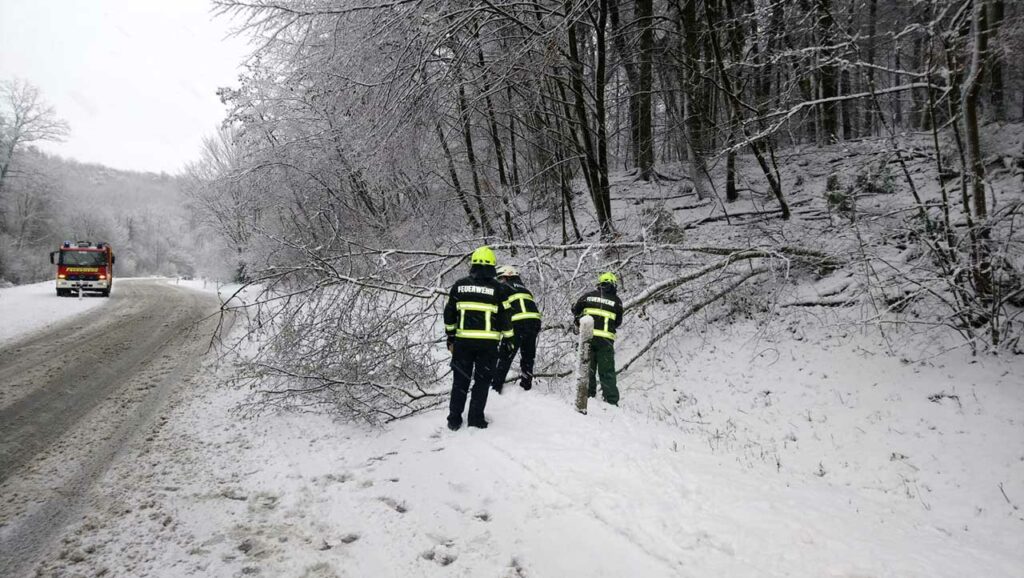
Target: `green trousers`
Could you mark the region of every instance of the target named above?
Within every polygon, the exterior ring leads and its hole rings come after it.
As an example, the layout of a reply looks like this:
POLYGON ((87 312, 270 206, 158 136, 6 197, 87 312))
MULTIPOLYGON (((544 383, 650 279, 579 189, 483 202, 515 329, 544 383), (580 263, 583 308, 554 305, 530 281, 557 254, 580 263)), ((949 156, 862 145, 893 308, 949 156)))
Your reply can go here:
POLYGON ((590 397, 596 397, 596 385, 598 374, 600 378, 602 397, 608 404, 617 405, 619 398, 619 392, 617 388, 614 354, 614 345, 611 340, 595 337, 591 343, 591 353, 589 369, 589 382, 588 393, 590 397))

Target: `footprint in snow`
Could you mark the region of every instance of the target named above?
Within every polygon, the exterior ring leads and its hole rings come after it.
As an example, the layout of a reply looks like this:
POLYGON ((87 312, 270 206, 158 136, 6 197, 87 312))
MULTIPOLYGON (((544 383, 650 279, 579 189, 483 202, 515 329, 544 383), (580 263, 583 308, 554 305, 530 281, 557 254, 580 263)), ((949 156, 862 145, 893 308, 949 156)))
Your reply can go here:
POLYGON ((395 511, 401 514, 407 513, 408 509, 404 502, 398 502, 392 498, 388 497, 381 497, 377 499, 395 511))
POLYGON ((510 562, 510 564, 501 575, 501 578, 528 578, 529 575, 517 557, 513 557, 510 562))
POLYGON ((274 510, 277 508, 280 498, 274 494, 266 492, 259 492, 250 499, 248 507, 249 512, 254 513, 266 512, 274 510))
POLYGON ((421 555, 422 559, 433 561, 442 566, 447 566, 457 560, 458 556, 454 549, 454 544, 451 540, 443 543, 435 545, 428 550, 424 551, 421 555))
POLYGON ((305 568, 301 578, 338 578, 339 575, 332 565, 326 562, 320 562, 305 568))
POLYGON ((393 456, 399 453, 395 451, 391 451, 379 456, 375 456, 371 457, 366 461, 370 463, 375 462, 380 462, 385 461, 388 457, 393 456))
POLYGON ((328 473, 317 481, 322 485, 329 483, 345 483, 353 479, 353 475, 347 472, 345 472, 340 474, 328 473))
POLYGON ((474 514, 473 517, 475 519, 484 522, 488 522, 492 519, 488 512, 481 510, 474 514))

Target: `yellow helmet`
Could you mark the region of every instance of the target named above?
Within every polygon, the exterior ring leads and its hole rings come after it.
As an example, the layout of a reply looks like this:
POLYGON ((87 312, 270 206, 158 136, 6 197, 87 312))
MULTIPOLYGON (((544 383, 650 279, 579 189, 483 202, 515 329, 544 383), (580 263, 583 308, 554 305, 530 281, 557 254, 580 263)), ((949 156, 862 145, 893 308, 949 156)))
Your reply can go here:
POLYGON ((496 266, 496 258, 492 249, 487 246, 483 246, 476 249, 471 256, 471 263, 474 264, 496 266))
POLYGON ((604 272, 599 275, 598 280, 598 284, 604 283, 617 284, 618 280, 617 276, 611 272, 604 272))

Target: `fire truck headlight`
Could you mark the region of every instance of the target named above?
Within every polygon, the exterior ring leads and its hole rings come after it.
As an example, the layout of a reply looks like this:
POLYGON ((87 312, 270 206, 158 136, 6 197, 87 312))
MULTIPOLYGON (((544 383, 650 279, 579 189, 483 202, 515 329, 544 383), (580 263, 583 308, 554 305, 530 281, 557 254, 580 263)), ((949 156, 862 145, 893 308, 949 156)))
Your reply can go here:
POLYGON ((101 280, 105 280, 106 279, 106 275, 105 274, 101 274, 97 277, 101 280))
POLYGON ((65 279, 66 277, 67 276, 63 274, 59 274, 58 277, 58 279, 65 279))

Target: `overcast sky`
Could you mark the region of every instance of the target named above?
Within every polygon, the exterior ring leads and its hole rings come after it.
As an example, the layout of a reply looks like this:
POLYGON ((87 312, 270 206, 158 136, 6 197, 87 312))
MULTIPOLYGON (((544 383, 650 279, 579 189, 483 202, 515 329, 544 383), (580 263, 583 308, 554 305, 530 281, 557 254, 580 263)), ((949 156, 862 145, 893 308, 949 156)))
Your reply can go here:
POLYGON ((219 86, 235 86, 248 48, 243 40, 229 36, 231 22, 213 18, 208 0, 0 0, 0 79, 22 78, 39 87, 46 99, 71 126, 71 134, 65 143, 43 145, 43 149, 78 160, 101 163, 115 168, 174 173, 198 156, 202 138, 212 133, 225 115, 215 91, 219 86))

